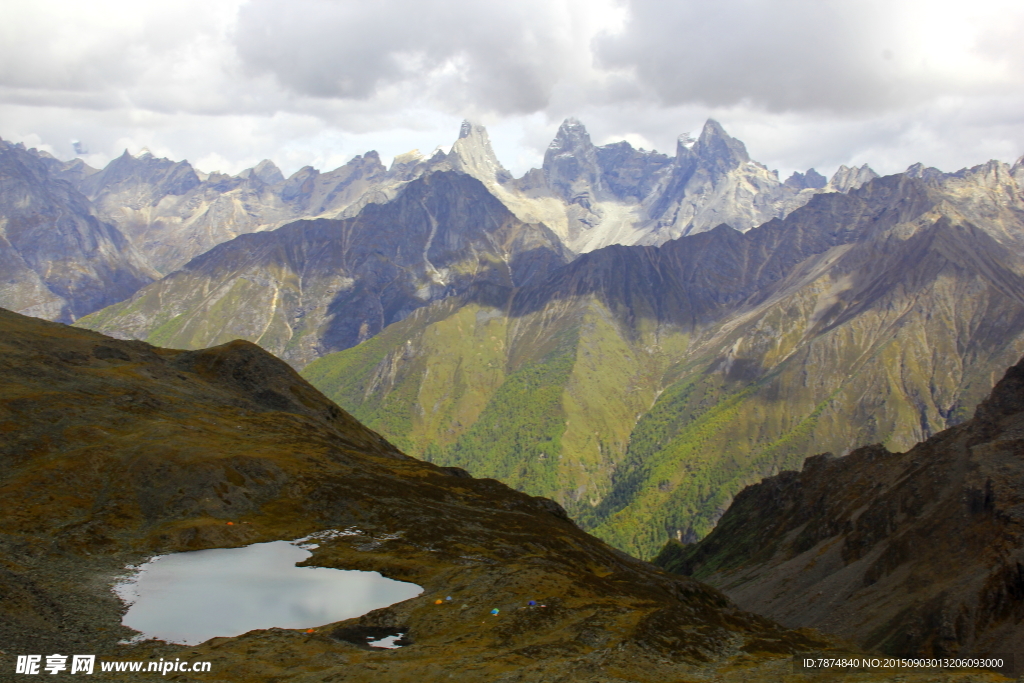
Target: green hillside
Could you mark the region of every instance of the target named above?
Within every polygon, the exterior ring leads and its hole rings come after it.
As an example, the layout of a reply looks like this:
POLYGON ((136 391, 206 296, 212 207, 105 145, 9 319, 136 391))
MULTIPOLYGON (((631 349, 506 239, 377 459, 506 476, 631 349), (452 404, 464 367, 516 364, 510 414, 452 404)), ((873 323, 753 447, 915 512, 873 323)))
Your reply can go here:
MULTIPOLYGON (((898 451, 966 417, 991 387, 993 371, 1011 364, 1024 352, 1024 280, 998 260, 1000 253, 990 242, 947 224, 934 224, 890 247, 890 260, 880 264, 873 243, 838 246, 810 258, 767 299, 728 316, 690 327, 655 318, 656 306, 633 300, 628 306, 599 291, 550 294, 543 305, 520 306, 517 301, 537 299, 537 291, 510 291, 505 303, 483 304, 454 297, 422 310, 358 346, 314 361, 302 374, 335 401, 412 454, 440 464, 462 466, 476 476, 497 478, 524 491, 557 499, 582 526, 627 552, 651 558, 669 537, 691 542, 707 535, 741 488, 784 469, 798 468, 805 457, 827 450, 840 454, 860 445, 877 442, 898 451)), ((649 296, 667 296, 660 284, 649 296)))

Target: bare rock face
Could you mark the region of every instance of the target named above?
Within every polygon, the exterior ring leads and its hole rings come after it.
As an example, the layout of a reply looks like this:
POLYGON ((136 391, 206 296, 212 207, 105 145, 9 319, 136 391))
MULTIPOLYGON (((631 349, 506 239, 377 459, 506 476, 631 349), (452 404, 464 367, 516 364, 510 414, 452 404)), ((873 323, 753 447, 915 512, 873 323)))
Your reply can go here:
POLYGON ((785 185, 792 187, 797 190, 806 189, 820 189, 826 187, 828 179, 819 173, 814 168, 810 168, 806 173, 795 172, 786 180, 785 185))
POLYGON ((846 191, 864 182, 868 175, 825 186, 817 175, 783 185, 774 174, 750 159, 742 142, 727 135, 719 123, 709 120, 693 148, 681 144, 675 158, 635 148, 624 142, 595 147, 582 123, 567 118, 548 149, 543 166, 516 180, 502 167, 482 126, 466 121, 449 153, 437 150, 428 158, 414 151, 398 156, 387 170, 376 152, 369 152, 328 173, 306 166, 287 179, 269 159, 235 176, 197 173, 188 162, 154 158, 148 151, 135 158, 127 152, 99 171, 77 161, 44 160, 53 176, 68 181, 91 201, 100 219, 115 225, 160 273, 168 274, 216 245, 243 234, 271 230, 301 218, 344 218, 354 216, 367 204, 391 202, 405 184, 434 171, 457 171, 478 179, 524 223, 544 223, 576 254, 613 244, 654 244, 726 223, 742 231, 793 210, 819 191, 846 191))
POLYGON ((611 244, 660 244, 680 236, 708 230, 724 223, 742 232, 794 210, 826 186, 817 175, 799 187, 781 183, 775 173, 751 160, 743 143, 727 134, 719 122, 708 120, 698 140, 680 140, 674 158, 655 152, 635 149, 626 141, 595 147, 582 123, 571 118, 564 121, 545 154, 543 166, 506 186, 507 195, 498 195, 521 219, 530 216, 551 226, 571 250, 581 254, 611 244))
POLYGON ((126 151, 98 173, 92 174, 83 179, 81 190, 101 207, 113 204, 118 207, 125 206, 138 210, 145 206, 154 204, 166 195, 183 195, 195 188, 202 182, 189 163, 185 161, 177 162, 155 157, 147 151, 135 158, 126 151))
POLYGON ((66 181, 50 176, 46 161, 39 154, 0 140, 0 305, 31 315, 69 322, 98 309, 124 299, 159 276, 118 229, 100 218, 87 200, 66 181))
POLYGON ((543 168, 549 187, 568 204, 577 204, 588 210, 598 198, 605 198, 606 192, 596 150, 584 126, 577 119, 569 118, 564 121, 545 153, 543 168))
POLYGON ((873 179, 879 177, 866 163, 858 168, 849 168, 844 165, 840 166, 827 185, 826 189, 837 192, 848 192, 853 189, 856 189, 873 179))
POLYGON ((272 185, 283 182, 285 178, 279 168, 270 159, 265 159, 251 169, 247 169, 238 174, 240 178, 244 178, 255 177, 265 184, 272 185))
POLYGON ((503 184, 512 180, 511 174, 502 167, 493 150, 486 130, 483 126, 466 121, 461 124, 459 136, 448 155, 445 155, 451 169, 463 172, 479 180, 491 189, 497 184, 503 184))
POLYGON ((645 234, 638 242, 645 244, 658 244, 677 237, 707 230, 724 223, 742 232, 775 218, 780 218, 807 202, 817 190, 780 183, 776 173, 751 160, 743 143, 727 134, 717 121, 709 119, 697 140, 690 146, 683 139, 679 143, 673 168, 661 187, 646 198, 644 216, 639 226, 645 234))
POLYGON ((672 158, 667 155, 652 151, 634 149, 628 142, 623 141, 597 147, 595 151, 601 171, 603 183, 612 196, 622 202, 640 202, 653 192, 662 173, 672 162, 672 158))
POLYGON ((655 562, 660 566, 709 581, 745 607, 790 625, 818 628, 886 652, 937 655, 1024 652, 1024 592, 1020 591, 1024 552, 1024 468, 1021 446, 1024 429, 1024 361, 1010 368, 968 422, 943 431, 903 453, 894 453, 879 445, 863 447, 839 459, 826 454, 807 459, 801 472, 785 472, 741 491, 715 530, 697 545, 669 544, 655 562))

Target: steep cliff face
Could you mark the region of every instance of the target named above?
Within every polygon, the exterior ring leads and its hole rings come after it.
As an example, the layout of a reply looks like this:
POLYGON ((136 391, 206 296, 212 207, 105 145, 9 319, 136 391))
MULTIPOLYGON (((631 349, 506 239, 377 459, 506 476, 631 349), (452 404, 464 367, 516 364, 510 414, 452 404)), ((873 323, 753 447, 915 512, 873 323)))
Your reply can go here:
POLYGON ((1024 432, 1024 364, 1013 365, 968 422, 943 431, 905 452, 891 452, 879 444, 860 448, 840 459, 826 454, 807 459, 801 472, 787 471, 741 491, 715 530, 697 545, 669 544, 655 562, 673 571, 691 574, 720 587, 741 605, 793 627, 810 626, 851 638, 864 646, 888 652, 940 655, 1024 652, 1024 598, 1020 586, 1024 556, 1024 466, 1021 436, 1024 432))
POLYGON ((743 143, 727 134, 719 122, 709 119, 695 143, 690 147, 680 141, 671 173, 662 186, 646 198, 641 228, 645 234, 640 243, 657 244, 685 235, 710 229, 723 223, 743 232, 777 217, 783 217, 809 200, 819 188, 780 183, 776 173, 751 160, 743 143))
POLYGON ((532 285, 516 288, 483 288, 424 309, 358 347, 320 359, 303 372, 327 394, 413 454, 467 469, 558 500, 585 527, 638 556, 653 555, 669 536, 695 540, 709 532, 738 490, 826 448, 842 453, 871 440, 902 449, 966 418, 967 411, 991 389, 993 373, 1024 352, 1024 290, 1016 248, 996 238, 1018 232, 1019 223, 992 221, 986 230, 969 223, 943 188, 903 175, 878 179, 852 192, 820 194, 788 216, 742 234, 724 226, 653 247, 612 246, 585 254, 532 285))
POLYGON ((848 192, 861 186, 879 176, 865 164, 857 168, 851 168, 841 165, 829 181, 826 189, 839 192, 848 192))
POLYGON ((248 234, 220 245, 128 300, 79 322, 82 326, 181 348, 198 348, 238 338, 251 340, 299 367, 325 353, 356 345, 432 301, 465 291, 471 284, 523 285, 542 276, 568 259, 557 237, 543 226, 520 223, 480 182, 466 175, 449 171, 427 174, 407 184, 392 202, 367 204, 357 216, 341 220, 301 221, 273 231, 248 234))
POLYGON ((817 192, 848 191, 875 176, 867 167, 854 173, 846 169, 831 187, 813 169, 786 183, 780 182, 776 173, 751 160, 743 143, 727 134, 719 123, 709 119, 697 140, 680 140, 674 158, 655 152, 634 149, 629 143, 621 142, 596 147, 582 123, 575 119, 566 119, 546 152, 542 167, 507 185, 500 197, 521 217, 530 216, 552 226, 570 248, 580 254, 612 244, 660 244, 683 235, 705 231, 724 223, 742 232, 774 218, 783 217, 809 200, 817 192))
POLYGON ((159 276, 116 227, 100 219, 87 200, 66 181, 50 176, 46 161, 35 151, 0 140, 0 305, 31 315, 70 322, 88 313, 126 298, 159 276))
POLYGON ((675 680, 713 676, 724 681, 776 680, 791 668, 788 653, 832 645, 813 633, 788 631, 763 618, 739 611, 717 591, 688 578, 668 575, 611 548, 577 528, 553 502, 518 493, 497 482, 407 458, 304 382, 289 366, 243 340, 198 351, 173 351, 0 311, 0 529, 0 633, 5 667, 14 667, 12 653, 87 652, 122 661, 155 658, 215 661, 216 674, 237 681, 373 680, 388 681, 428 680, 493 681, 509 674, 527 680, 675 680), (422 585, 423 595, 354 619, 306 630, 268 629, 188 647, 153 642, 118 645, 134 634, 120 623, 123 608, 109 588, 126 566, 158 554, 299 538, 327 531, 307 565, 369 571, 422 585), (401 631, 412 644, 395 651, 366 648, 366 635, 401 631), (435 598, 451 595, 453 602, 435 605, 435 598))

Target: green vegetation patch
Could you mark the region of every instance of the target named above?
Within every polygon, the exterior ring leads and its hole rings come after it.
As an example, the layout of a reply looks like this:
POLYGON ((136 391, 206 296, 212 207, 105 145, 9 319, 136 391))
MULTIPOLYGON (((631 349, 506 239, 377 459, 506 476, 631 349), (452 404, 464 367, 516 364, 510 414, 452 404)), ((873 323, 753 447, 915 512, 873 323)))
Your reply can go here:
POLYGON ((574 330, 563 333, 549 354, 535 362, 525 364, 506 378, 472 427, 450 447, 435 450, 434 454, 439 464, 464 467, 475 476, 496 478, 511 486, 540 495, 553 495, 563 488, 559 480, 561 441, 565 428, 565 414, 562 404, 562 393, 574 366, 576 335, 574 330))

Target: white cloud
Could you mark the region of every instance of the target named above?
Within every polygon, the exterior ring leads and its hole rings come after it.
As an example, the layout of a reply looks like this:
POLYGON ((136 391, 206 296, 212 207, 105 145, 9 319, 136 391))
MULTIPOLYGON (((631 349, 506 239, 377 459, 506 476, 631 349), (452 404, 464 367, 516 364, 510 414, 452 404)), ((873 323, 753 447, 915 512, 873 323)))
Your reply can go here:
POLYGON ((194 160, 202 170, 238 171, 269 156, 287 173, 307 164, 327 169, 375 147, 385 159, 415 147, 425 151, 453 142, 463 116, 487 124, 500 159, 518 174, 537 164, 562 117, 574 115, 584 121, 595 141, 626 140, 673 154, 677 134, 697 131, 709 115, 747 143, 753 157, 783 171, 865 162, 890 173, 919 160, 949 170, 994 156, 1010 160, 1024 151, 1024 5, 1002 0, 966 2, 798 0, 523 0, 517 3, 483 3, 473 0, 351 2, 347 0, 186 0, 156 2, 39 0, 0 7, 0 136, 50 148, 57 156, 72 157, 71 139, 83 141, 93 164, 145 146, 157 154, 194 160))

